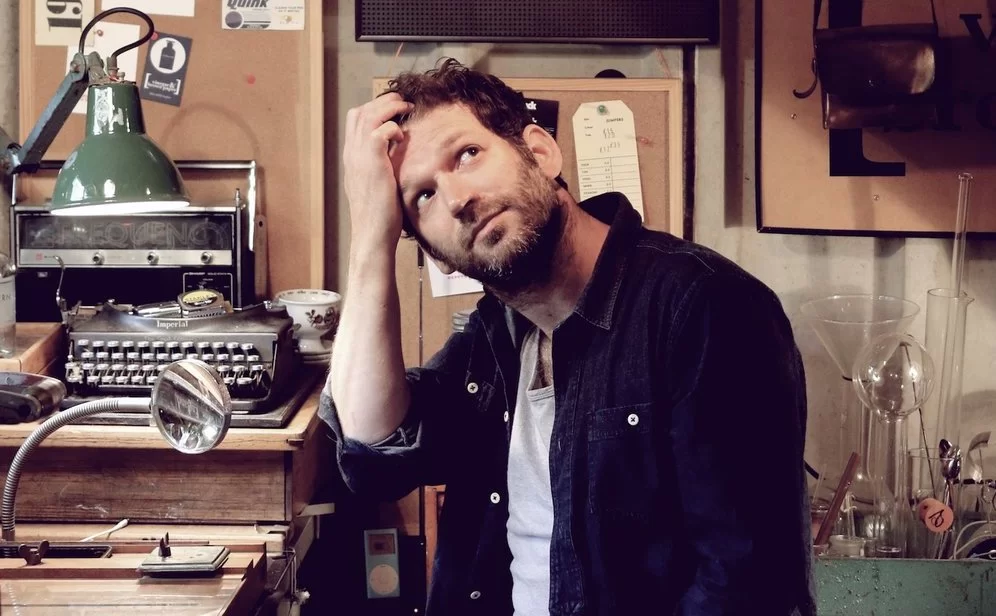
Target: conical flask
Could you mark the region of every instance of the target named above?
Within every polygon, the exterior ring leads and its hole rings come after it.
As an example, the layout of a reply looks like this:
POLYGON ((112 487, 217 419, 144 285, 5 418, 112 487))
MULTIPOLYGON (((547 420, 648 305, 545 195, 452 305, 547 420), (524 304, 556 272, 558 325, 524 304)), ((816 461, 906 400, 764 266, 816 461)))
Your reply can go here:
POLYGON ((811 300, 801 306, 801 314, 813 329, 840 372, 843 403, 840 421, 840 447, 837 468, 831 471, 840 474, 851 451, 859 453, 860 462, 850 489, 850 500, 856 510, 848 513, 847 534, 872 539, 876 532, 873 516, 875 500, 888 487, 884 485, 884 435, 880 426, 869 409, 860 402, 851 384, 853 364, 860 351, 872 340, 885 334, 905 332, 919 311, 918 305, 906 299, 884 295, 840 294, 811 300))

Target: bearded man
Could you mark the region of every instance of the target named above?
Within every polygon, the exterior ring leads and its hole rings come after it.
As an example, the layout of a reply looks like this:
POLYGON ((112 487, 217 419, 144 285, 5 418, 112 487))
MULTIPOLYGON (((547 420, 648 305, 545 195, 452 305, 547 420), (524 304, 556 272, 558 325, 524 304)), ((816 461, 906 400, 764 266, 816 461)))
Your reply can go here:
POLYGON ((613 192, 576 203, 560 177, 564 161, 556 141, 530 118, 523 97, 498 79, 447 60, 425 74, 406 73, 393 80, 389 92, 347 114, 343 158, 351 227, 347 295, 320 413, 337 436, 337 462, 347 485, 358 494, 397 499, 421 485, 447 485, 427 609, 429 616, 454 615, 812 615, 811 546, 803 456, 806 421, 805 376, 792 330, 775 293, 720 254, 669 234, 647 230, 625 197, 613 192), (406 370, 402 361, 395 253, 403 235, 412 236, 444 272, 459 271, 482 282, 486 292, 463 332, 455 333, 424 368, 406 370))

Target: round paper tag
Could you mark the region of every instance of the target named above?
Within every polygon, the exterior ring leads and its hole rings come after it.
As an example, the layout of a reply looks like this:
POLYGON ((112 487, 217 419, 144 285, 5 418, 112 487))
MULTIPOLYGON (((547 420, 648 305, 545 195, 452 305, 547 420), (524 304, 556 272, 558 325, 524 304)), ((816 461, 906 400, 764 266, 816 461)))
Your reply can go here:
POLYGON ((948 530, 953 523, 954 517, 951 508, 934 498, 926 498, 918 505, 918 515, 921 521, 929 531, 936 533, 942 533, 948 530))

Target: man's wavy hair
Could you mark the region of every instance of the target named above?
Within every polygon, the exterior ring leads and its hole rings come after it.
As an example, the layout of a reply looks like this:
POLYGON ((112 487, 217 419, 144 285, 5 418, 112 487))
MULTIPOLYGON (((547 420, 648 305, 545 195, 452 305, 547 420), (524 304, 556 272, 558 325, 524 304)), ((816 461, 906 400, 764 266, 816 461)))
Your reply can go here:
MULTIPOLYGON (((395 119, 400 126, 412 119, 416 119, 438 107, 454 104, 460 104, 467 107, 484 127, 510 143, 527 161, 534 160, 522 136, 526 126, 535 122, 526 106, 525 97, 495 77, 466 67, 453 58, 444 58, 432 69, 424 73, 405 72, 391 80, 385 93, 397 92, 406 101, 413 103, 415 109, 409 114, 395 119)), ((403 219, 403 229, 406 237, 415 236, 415 231, 406 213, 403 219)), ((564 181, 558 176, 557 183, 566 189, 564 181)))

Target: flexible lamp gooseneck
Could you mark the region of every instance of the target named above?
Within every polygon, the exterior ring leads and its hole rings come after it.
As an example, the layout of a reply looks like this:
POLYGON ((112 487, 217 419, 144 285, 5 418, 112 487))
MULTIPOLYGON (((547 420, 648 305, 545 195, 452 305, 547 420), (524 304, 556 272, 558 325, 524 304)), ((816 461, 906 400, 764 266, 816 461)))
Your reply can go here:
POLYGON ((0 174, 11 174, 34 171, 85 90, 88 96, 85 139, 67 158, 56 180, 50 207, 52 214, 129 214, 173 209, 189 205, 190 199, 176 165, 146 133, 137 85, 131 81, 125 81, 117 66, 117 56, 150 40, 155 32, 154 24, 147 14, 134 9, 122 7, 101 12, 92 19, 81 32, 78 51, 71 62, 70 70, 22 146, 16 143, 0 128, 0 174), (104 18, 115 13, 128 13, 141 17, 148 26, 148 32, 140 39, 116 50, 108 56, 106 68, 96 51, 84 55, 84 42, 90 30, 104 18))

